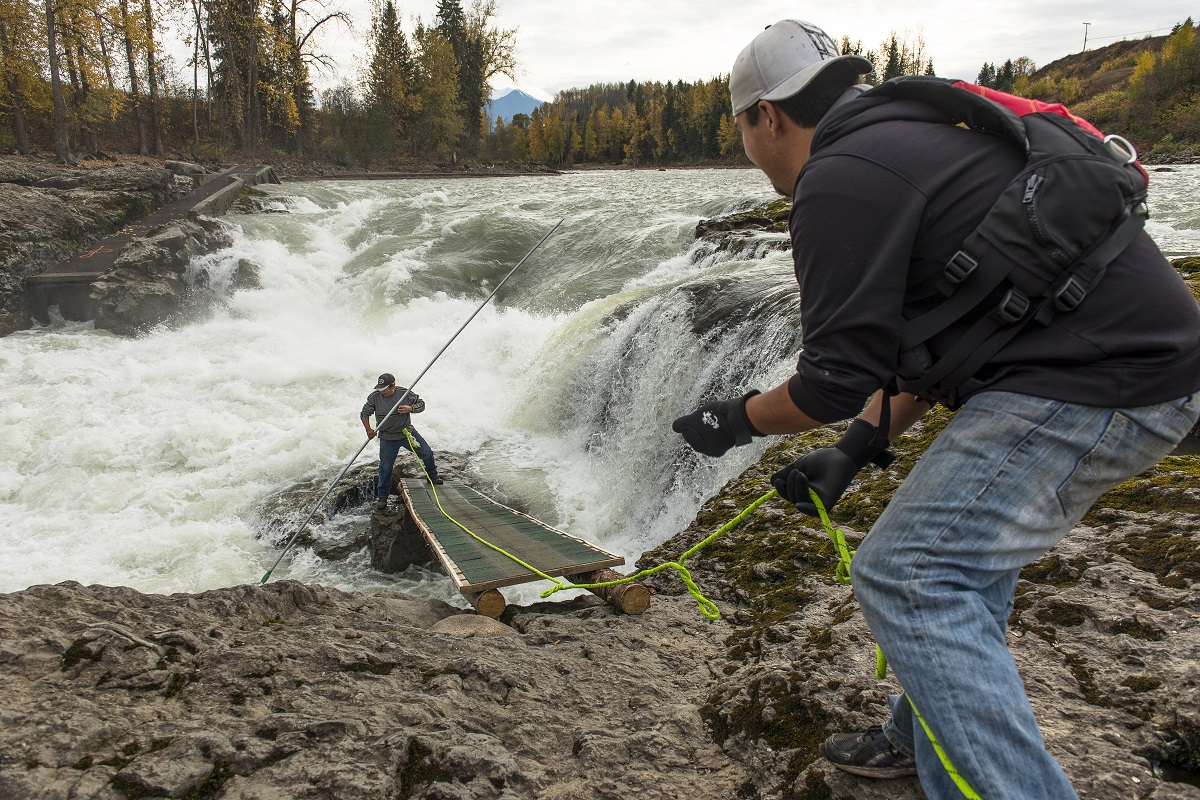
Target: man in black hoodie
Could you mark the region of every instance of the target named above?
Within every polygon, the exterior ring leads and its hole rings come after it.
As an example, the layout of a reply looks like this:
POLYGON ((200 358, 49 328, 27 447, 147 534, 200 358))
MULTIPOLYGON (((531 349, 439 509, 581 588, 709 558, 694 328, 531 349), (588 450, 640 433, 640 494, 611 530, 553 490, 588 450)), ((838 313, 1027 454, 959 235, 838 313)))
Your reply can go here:
MULTIPOLYGON (((1019 572, 1070 531, 1102 492, 1151 466, 1178 443, 1200 416, 1200 315, 1195 299, 1144 231, 1109 264, 1105 276, 1075 310, 1027 327, 987 360, 951 405, 960 409, 901 486, 855 555, 851 578, 866 620, 906 693, 893 698, 891 719, 865 732, 831 736, 820 749, 837 768, 882 779, 918 773, 929 798, 1076 798, 1069 781, 1045 746, 1004 636, 1019 572)), ((902 324, 930 307, 929 289, 1025 163, 1025 155, 1005 139, 954 125, 924 103, 866 96, 856 81, 871 65, 857 56, 841 55, 827 33, 808 23, 786 19, 765 29, 740 54, 729 77, 733 110, 746 152, 781 194, 794 198, 789 227, 802 308, 803 346, 794 376, 777 388, 703 406, 672 425, 692 448, 715 458, 757 436, 804 431, 857 416, 836 446, 812 451, 772 477, 777 490, 802 511, 815 514, 809 488, 830 508, 865 465, 886 459, 886 443, 922 417, 931 403, 912 394, 884 395, 897 378, 918 378, 927 360, 914 362, 899 346, 902 324)), ((926 342, 927 356, 938 359, 963 336, 954 325, 926 342)))

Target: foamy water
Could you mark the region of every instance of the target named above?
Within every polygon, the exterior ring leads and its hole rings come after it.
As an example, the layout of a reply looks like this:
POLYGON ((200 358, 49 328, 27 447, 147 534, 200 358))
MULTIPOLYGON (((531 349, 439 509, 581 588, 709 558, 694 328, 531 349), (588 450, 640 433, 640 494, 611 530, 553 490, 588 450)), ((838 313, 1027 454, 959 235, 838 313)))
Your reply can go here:
MULTIPOLYGON (((289 213, 228 217, 235 243, 202 263, 221 283, 243 258, 259 265, 262 289, 239 292, 209 320, 128 340, 70 322, 0 338, 0 592, 68 580, 174 593, 256 582, 280 551, 258 537, 258 506, 271 494, 317 472, 336 471, 364 441, 358 411, 380 371, 410 382, 514 264, 560 218, 565 222, 436 363, 416 389, 429 405, 414 421, 436 452, 456 453, 540 518, 633 559, 688 523, 704 499, 758 456, 762 442, 715 461, 695 459, 668 427, 704 396, 772 384, 794 367, 793 331, 782 321, 774 332, 734 327, 716 337, 693 333, 673 288, 694 278, 749 269, 749 262, 691 256, 698 219, 772 197, 763 176, 749 169, 660 172, 600 172, 531 178, 297 183, 270 188, 272 206, 289 213)), ((450 581, 425 569, 392 576, 372 571, 364 554, 330 564, 299 548, 273 575, 368 591, 387 586, 452 600, 450 581)), ((1153 174, 1151 234, 1170 255, 1200 254, 1199 167, 1153 174)), ((752 265, 790 281, 790 255, 776 252, 752 265)), ((505 590, 511 600, 532 600, 540 586, 505 590)), ((346 514, 330 525, 365 526, 365 514, 346 514)))

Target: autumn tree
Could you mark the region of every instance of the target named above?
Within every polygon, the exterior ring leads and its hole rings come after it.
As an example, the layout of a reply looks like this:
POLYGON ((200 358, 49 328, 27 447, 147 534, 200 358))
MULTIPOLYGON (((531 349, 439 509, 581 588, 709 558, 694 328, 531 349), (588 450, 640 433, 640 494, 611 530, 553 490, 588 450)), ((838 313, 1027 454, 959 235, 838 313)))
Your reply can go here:
POLYGON ((483 113, 485 105, 490 101, 490 83, 501 74, 515 80, 517 65, 515 54, 516 46, 516 30, 493 27, 490 22, 497 10, 496 0, 474 0, 466 19, 466 37, 467 51, 460 76, 461 98, 464 110, 465 135, 473 150, 477 146, 483 130, 483 113))
POLYGON ((31 152, 28 117, 31 111, 38 106, 42 98, 44 84, 41 78, 42 57, 45 52, 41 45, 45 40, 44 18, 29 0, 0 0, 0 106, 6 107, 11 117, 12 127, 17 149, 21 154, 31 152))
POLYGON ((886 81, 899 76, 912 75, 932 74, 932 63, 927 54, 923 33, 919 32, 914 36, 906 34, 902 37, 894 31, 881 44, 877 61, 873 61, 880 81, 886 81))
POLYGON ((305 135, 313 126, 311 117, 315 107, 313 89, 310 78, 310 70, 328 68, 333 64, 330 56, 318 49, 319 34, 330 27, 340 25, 349 26, 350 18, 344 10, 331 9, 325 0, 287 0, 283 12, 286 16, 286 48, 279 48, 280 54, 286 50, 287 60, 278 62, 274 68, 285 76, 292 97, 290 105, 295 108, 299 138, 295 140, 298 147, 305 135))
POLYGON ((159 55, 157 49, 155 36, 158 17, 153 6, 153 0, 143 0, 143 18, 147 75, 147 84, 150 100, 149 117, 150 155, 162 156, 164 152, 162 129, 162 112, 160 94, 159 55))
POLYGON ((433 155, 442 159, 456 157, 456 149, 463 136, 462 104, 459 97, 458 68, 451 43, 437 30, 418 22, 414 35, 417 54, 415 60, 414 87, 420 99, 420 107, 412 140, 417 153, 433 155))
POLYGON ((114 65, 108 40, 116 34, 103 7, 87 0, 60 0, 57 18, 59 26, 59 47, 67 78, 70 126, 76 132, 75 143, 82 153, 100 153, 98 132, 101 127, 115 119, 123 108, 123 98, 117 91, 113 74, 114 65))

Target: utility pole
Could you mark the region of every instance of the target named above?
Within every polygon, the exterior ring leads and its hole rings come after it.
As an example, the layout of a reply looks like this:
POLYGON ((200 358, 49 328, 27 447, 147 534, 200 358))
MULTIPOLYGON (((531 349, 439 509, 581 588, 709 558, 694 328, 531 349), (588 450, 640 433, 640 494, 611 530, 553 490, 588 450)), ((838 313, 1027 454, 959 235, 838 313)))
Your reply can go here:
POLYGON ((1083 51, 1086 51, 1086 47, 1088 34, 1088 27, 1093 23, 1087 22, 1083 23, 1085 31, 1084 34, 1083 47, 1083 51))

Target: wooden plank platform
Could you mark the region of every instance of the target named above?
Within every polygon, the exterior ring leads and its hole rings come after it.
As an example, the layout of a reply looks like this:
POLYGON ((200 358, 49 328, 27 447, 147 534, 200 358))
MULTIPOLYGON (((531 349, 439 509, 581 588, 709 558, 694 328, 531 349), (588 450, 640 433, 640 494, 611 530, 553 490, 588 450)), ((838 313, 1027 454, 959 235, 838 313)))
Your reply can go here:
POLYGON ((399 482, 404 503, 441 563, 446 573, 462 593, 477 593, 505 586, 540 580, 539 576, 502 554, 477 541, 448 519, 438 507, 434 492, 446 513, 482 538, 514 555, 548 575, 558 577, 623 565, 623 558, 501 504, 465 485, 450 482, 434 487, 423 480, 403 479, 399 482))

